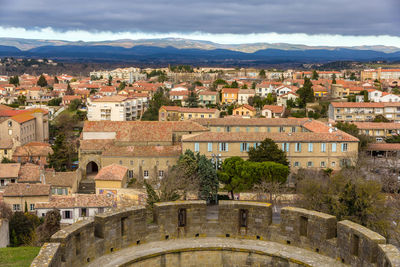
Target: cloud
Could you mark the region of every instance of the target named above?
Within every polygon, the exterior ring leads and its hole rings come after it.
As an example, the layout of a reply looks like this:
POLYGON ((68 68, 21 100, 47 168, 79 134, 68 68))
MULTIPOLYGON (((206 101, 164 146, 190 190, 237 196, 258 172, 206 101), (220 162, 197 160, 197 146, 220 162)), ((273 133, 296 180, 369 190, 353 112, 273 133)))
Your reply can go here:
POLYGON ((295 33, 291 34, 269 33, 233 34, 216 34, 199 32, 183 33, 174 32, 162 33, 128 32, 121 32, 101 31, 91 32, 82 30, 68 31, 64 32, 56 31, 51 28, 35 29, 29 30, 22 28, 17 28, 13 27, 9 28, 0 26, 0 37, 16 38, 37 39, 62 40, 69 41, 84 41, 88 42, 93 41, 116 40, 123 39, 131 39, 135 40, 140 39, 171 38, 183 38, 187 39, 209 41, 221 44, 237 44, 260 43, 283 43, 300 44, 314 46, 345 46, 382 45, 400 47, 400 37, 385 35, 374 36, 370 35, 366 36, 319 34, 303 34, 295 33))
POLYGON ((383 35, 400 36, 400 18, 399 14, 400 4, 398 0, 261 0, 195 0, 98 0, 71 0, 67 1, 55 0, 2 0, 0 12, 0 25, 4 28, 16 27, 30 30, 50 28, 56 31, 79 31, 95 33, 102 33, 106 32, 115 33, 125 32, 160 33, 171 33, 191 34, 197 32, 213 34, 258 34, 275 32, 281 34, 295 34, 302 33, 310 35, 326 34, 331 35, 383 35))

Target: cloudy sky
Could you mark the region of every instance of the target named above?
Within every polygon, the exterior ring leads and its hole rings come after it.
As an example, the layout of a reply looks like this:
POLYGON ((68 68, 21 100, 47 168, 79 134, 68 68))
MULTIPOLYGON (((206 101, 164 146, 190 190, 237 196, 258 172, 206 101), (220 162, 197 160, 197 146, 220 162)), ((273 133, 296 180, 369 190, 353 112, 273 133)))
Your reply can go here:
POLYGON ((390 45, 400 47, 400 0, 196 0, 40 0, 0 0, 0 37, 7 37, 57 39, 76 41, 80 40, 87 41, 112 40, 126 38, 136 39, 143 38, 178 37, 226 43, 281 42, 312 45, 390 45))

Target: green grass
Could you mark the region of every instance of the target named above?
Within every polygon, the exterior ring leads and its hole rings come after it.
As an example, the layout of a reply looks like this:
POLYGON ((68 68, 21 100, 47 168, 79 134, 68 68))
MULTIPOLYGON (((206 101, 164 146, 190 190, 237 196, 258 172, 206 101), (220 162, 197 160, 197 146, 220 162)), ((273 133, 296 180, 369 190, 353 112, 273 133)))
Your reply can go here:
POLYGON ((0 266, 3 267, 19 267, 30 266, 30 265, 33 260, 37 255, 39 253, 40 247, 7 247, 5 248, 0 248, 0 266))

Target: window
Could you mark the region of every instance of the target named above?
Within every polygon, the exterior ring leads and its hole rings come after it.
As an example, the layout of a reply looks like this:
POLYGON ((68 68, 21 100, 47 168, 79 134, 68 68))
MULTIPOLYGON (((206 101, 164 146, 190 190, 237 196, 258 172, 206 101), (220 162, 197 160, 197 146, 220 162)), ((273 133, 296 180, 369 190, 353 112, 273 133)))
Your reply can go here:
POLYGON ((228 143, 219 143, 219 151, 222 151, 227 152, 228 150, 228 143))
POLYGON ((144 170, 144 178, 147 179, 149 178, 149 174, 148 170, 144 170))
POLYGON ((332 163, 331 161, 331 166, 334 167, 335 167, 336 163, 334 160, 332 163))
POLYGON ((67 211, 63 211, 63 219, 72 219, 72 212, 69 210, 65 210, 67 211))
POLYGON ((282 143, 282 151, 290 152, 289 151, 289 143, 282 143))
POLYGON ((134 163, 134 161, 132 159, 130 162, 130 165, 133 165, 134 163))
POLYGON ((62 195, 63 193, 63 192, 62 188, 57 188, 57 195, 62 195))
POLYGON ((208 143, 208 152, 212 152, 212 143, 208 143))
POLYGON ((259 132, 259 127, 255 127, 255 132, 259 132))
POLYGON ((326 144, 325 143, 321 143, 321 152, 326 152, 326 144))
POLYGON ((35 204, 30 204, 30 211, 34 211, 35 209, 35 204))
POLYGON ((133 178, 133 170, 128 170, 128 178, 133 178))
POLYGON ((313 162, 312 161, 308 161, 307 163, 307 167, 312 167, 313 166, 313 162))
POLYGON ((342 152, 347 152, 348 150, 348 144, 346 143, 342 143, 342 150, 341 148, 342 152))
POLYGON ((300 236, 307 236, 308 220, 308 218, 303 216, 300 216, 300 236))
POLYGON ((12 127, 12 121, 8 121, 8 126, 11 127, 12 127))
POLYGON ((308 146, 308 152, 313 152, 313 143, 309 143, 308 146))
POLYGON ((226 128, 226 132, 230 132, 230 126, 227 126, 226 128))
POLYGON ((300 167, 300 163, 296 161, 295 163, 294 161, 294 167, 300 167))
POLYGON ((238 127, 236 127, 236 132, 240 132, 240 128, 238 127))
POLYGON ((104 207, 100 207, 99 209, 98 207, 98 213, 103 213, 104 211, 104 207))
POLYGON ((220 132, 220 127, 217 127, 217 132, 220 132))
POLYGON ((279 130, 279 132, 284 132, 284 127, 280 127, 279 130))
POLYGON ((119 164, 122 165, 122 160, 121 161, 120 159, 119 164))
POLYGON ((20 211, 20 204, 13 204, 13 211, 20 211))
POLYGON ((87 217, 87 209, 85 208, 81 208, 80 213, 82 218, 83 217, 87 217))
POLYGON ((337 144, 336 143, 332 143, 332 152, 336 152, 337 148, 337 144))
POLYGON ((163 170, 159 170, 159 178, 163 178, 164 176, 164 171, 163 170))
POLYGON ((195 143, 194 147, 194 151, 197 152, 199 152, 199 143, 195 143))
POLYGON ((296 132, 296 127, 292 127, 292 131, 293 133, 296 132))
POLYGON ((301 143, 295 143, 295 152, 301 152, 301 143))
POLYGON ((270 130, 270 127, 267 127, 267 132, 270 132, 271 128, 270 130))
POLYGON ((243 152, 244 151, 248 151, 249 149, 249 145, 246 143, 241 143, 240 151, 243 152))
POLYGON ((324 168, 326 167, 326 165, 325 161, 321 161, 320 164, 321 167, 324 168))
POLYGON ((247 128, 246 126, 246 132, 249 132, 250 131, 248 126, 247 128))

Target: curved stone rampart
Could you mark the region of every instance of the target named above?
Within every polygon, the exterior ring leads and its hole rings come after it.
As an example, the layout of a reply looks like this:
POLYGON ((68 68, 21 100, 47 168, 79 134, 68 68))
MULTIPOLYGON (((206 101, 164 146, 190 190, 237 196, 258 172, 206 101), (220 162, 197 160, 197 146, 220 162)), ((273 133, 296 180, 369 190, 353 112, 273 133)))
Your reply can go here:
MULTIPOLYGON (((135 251, 135 246, 146 246, 152 242, 159 242, 166 241, 170 244, 176 240, 180 242, 187 240, 189 242, 194 238, 200 242, 212 238, 227 240, 236 240, 243 239, 250 243, 271 242, 280 243, 289 249, 302 248, 317 256, 328 257, 335 260, 339 264, 346 264, 356 266, 400 266, 400 252, 396 247, 386 244, 385 238, 374 232, 360 225, 347 221, 337 222, 335 216, 299 208, 287 207, 281 209, 281 225, 272 225, 272 209, 270 204, 257 202, 231 201, 222 201, 216 206, 207 206, 204 201, 176 201, 155 204, 153 212, 153 221, 148 221, 147 210, 143 207, 136 207, 100 214, 91 219, 78 222, 60 231, 53 235, 50 242, 45 244, 31 266, 76 266, 94 263, 119 251, 127 249, 135 251)), ((299 262, 299 266, 319 266, 311 264, 299 262)), ((147 266, 144 262, 137 266, 147 266)))

